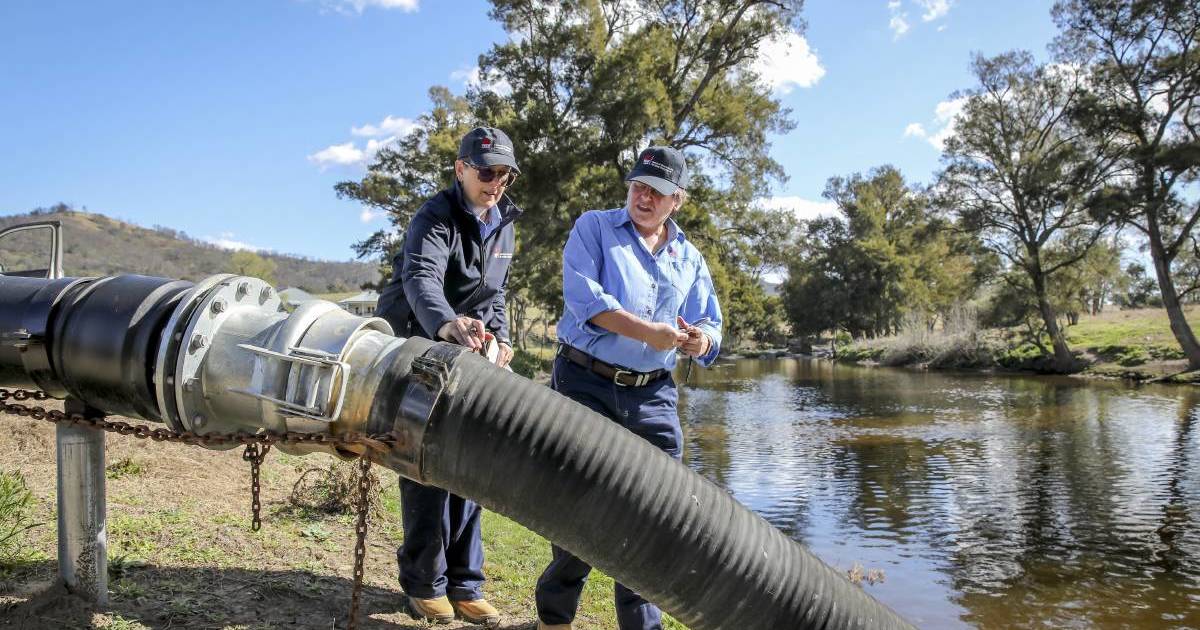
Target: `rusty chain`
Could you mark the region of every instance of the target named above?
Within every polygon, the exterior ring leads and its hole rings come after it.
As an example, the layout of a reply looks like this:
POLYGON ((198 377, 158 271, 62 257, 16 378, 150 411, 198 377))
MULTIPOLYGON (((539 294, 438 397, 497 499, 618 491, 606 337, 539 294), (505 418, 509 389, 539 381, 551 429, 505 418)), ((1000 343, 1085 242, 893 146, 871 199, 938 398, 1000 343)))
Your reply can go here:
POLYGON ((261 509, 260 494, 260 467, 271 448, 271 444, 247 444, 241 459, 250 463, 251 471, 252 517, 252 531, 258 532, 261 527, 260 513, 261 509))
POLYGON ((361 587, 364 574, 364 563, 366 552, 366 538, 368 527, 368 515, 370 508, 370 493, 372 485, 372 479, 370 473, 372 463, 369 458, 361 457, 359 461, 358 495, 356 505, 357 516, 356 525, 356 544, 354 552, 353 584, 350 607, 348 628, 353 629, 356 625, 359 607, 361 587))
MULTIPOLYGON (((243 459, 251 464, 252 518, 252 531, 260 530, 259 468, 273 444, 292 444, 344 447, 365 447, 366 451, 386 452, 395 446, 395 437, 389 434, 371 435, 352 433, 338 436, 320 433, 272 432, 250 433, 246 432, 197 434, 189 431, 182 432, 162 427, 153 429, 143 424, 135 425, 122 421, 113 421, 10 401, 47 400, 51 397, 43 391, 0 388, 0 413, 48 421, 58 425, 81 426, 141 439, 208 447, 235 445, 244 445, 243 459)), ((360 472, 358 494, 356 505, 357 512, 353 583, 347 629, 353 630, 356 626, 363 579, 371 484, 370 473, 371 461, 364 453, 359 456, 360 472)))

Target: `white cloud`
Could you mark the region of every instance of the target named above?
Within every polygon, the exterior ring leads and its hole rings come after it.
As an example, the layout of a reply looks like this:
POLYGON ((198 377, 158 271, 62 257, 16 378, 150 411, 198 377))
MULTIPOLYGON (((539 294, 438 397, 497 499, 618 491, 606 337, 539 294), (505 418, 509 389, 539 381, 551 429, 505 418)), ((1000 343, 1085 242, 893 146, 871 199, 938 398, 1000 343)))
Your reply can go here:
POLYGON ((837 205, 830 201, 817 201, 795 196, 777 196, 759 200, 760 205, 765 208, 779 210, 791 210, 799 220, 810 220, 820 217, 837 216, 837 205))
POLYGON ((916 0, 918 4, 926 11, 921 15, 922 21, 929 22, 944 16, 948 13, 953 4, 952 0, 916 0))
POLYGON ((910 26, 907 20, 908 14, 901 9, 902 4, 900 0, 889 0, 887 6, 890 17, 888 25, 889 29, 893 32, 893 41, 897 40, 909 31, 910 26))
POLYGON ((358 127, 352 127, 351 131, 352 135, 367 137, 394 136, 404 136, 417 127, 415 121, 401 117, 395 117, 388 115, 378 125, 368 124, 358 127))
POLYGON ((387 115, 379 124, 368 124, 351 127, 351 135, 368 138, 365 144, 360 147, 353 141, 332 145, 307 156, 308 161, 316 165, 323 171, 331 167, 361 167, 372 161, 382 148, 399 140, 416 129, 417 123, 411 119, 387 115))
POLYGON ((794 86, 805 88, 815 85, 825 74, 815 51, 811 50, 806 39, 794 31, 788 31, 787 33, 767 41, 759 50, 753 69, 773 89, 785 94, 790 92, 794 86))
MULTIPOLYGON (((920 17, 922 22, 931 22, 946 16, 954 5, 957 0, 910 0, 922 12, 920 17)), ((901 0, 888 0, 887 6, 890 18, 888 25, 894 35, 893 39, 898 40, 911 29, 908 12, 903 10, 901 0)), ((946 28, 943 23, 936 28, 939 33, 946 28)))
POLYGON ((320 0, 322 5, 340 13, 348 13, 352 12, 360 15, 368 8, 376 8, 385 10, 396 9, 406 12, 416 12, 419 8, 419 0, 320 0))
POLYGON ((369 223, 386 216, 386 212, 364 207, 360 213, 359 218, 362 223, 369 223))
POLYGON ((479 66, 468 69, 464 68, 453 71, 450 76, 452 80, 460 82, 471 88, 479 88, 503 96, 511 95, 512 87, 505 77, 498 74, 485 81, 479 66))
POLYGON ((935 117, 938 122, 944 124, 952 122, 963 109, 968 99, 967 97, 960 97, 939 102, 935 107, 935 117))
POLYGON ((332 166, 348 166, 363 163, 365 159, 365 155, 363 151, 355 147, 353 141, 341 144, 333 145, 307 156, 308 160, 323 170, 332 166))
POLYGON ((941 151, 945 142, 954 132, 958 116, 962 111, 967 102, 967 97, 960 97, 952 99, 941 101, 935 107, 930 130, 920 123, 916 122, 911 123, 906 126, 903 133, 904 137, 915 137, 924 139, 937 150, 941 151))
POLYGON ((222 232, 218 237, 206 236, 201 239, 218 247, 229 250, 265 251, 266 248, 253 245, 240 241, 234 239, 235 234, 231 232, 222 232))

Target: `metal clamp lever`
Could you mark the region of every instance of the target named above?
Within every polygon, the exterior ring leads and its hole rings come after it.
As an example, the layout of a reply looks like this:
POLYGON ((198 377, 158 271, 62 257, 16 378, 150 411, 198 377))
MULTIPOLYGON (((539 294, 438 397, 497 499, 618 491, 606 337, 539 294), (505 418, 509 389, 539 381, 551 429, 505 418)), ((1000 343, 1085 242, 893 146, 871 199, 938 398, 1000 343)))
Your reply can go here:
MULTIPOLYGON (((239 348, 244 349, 265 358, 289 365, 286 385, 283 392, 253 391, 249 389, 235 389, 229 390, 275 404, 280 414, 296 416, 329 423, 335 422, 340 415, 349 378, 350 364, 337 360, 337 355, 318 350, 291 346, 283 353, 249 344, 238 344, 239 348)), ((259 390, 266 390, 269 386, 263 381, 259 390)))

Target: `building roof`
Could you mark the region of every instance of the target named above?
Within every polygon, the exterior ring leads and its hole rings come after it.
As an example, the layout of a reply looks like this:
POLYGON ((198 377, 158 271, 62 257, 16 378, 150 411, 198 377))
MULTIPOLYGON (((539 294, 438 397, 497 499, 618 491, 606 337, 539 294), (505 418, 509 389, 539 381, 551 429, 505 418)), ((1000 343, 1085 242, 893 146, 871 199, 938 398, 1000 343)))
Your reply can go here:
POLYGON ((286 289, 279 291, 278 296, 285 302, 291 304, 298 304, 319 299, 308 292, 296 287, 291 287, 286 289))
POLYGON ((359 303, 376 303, 379 298, 379 293, 373 290, 367 290, 358 294, 339 301, 338 304, 359 303))

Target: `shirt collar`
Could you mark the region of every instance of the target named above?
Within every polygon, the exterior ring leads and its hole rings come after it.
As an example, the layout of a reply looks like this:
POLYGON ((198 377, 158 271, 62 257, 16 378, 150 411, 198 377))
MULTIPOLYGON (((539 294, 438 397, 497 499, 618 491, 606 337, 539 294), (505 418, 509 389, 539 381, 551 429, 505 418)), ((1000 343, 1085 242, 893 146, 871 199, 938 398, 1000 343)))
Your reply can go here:
MULTIPOLYGON (((498 221, 503 222, 520 216, 524 212, 508 196, 506 192, 491 209, 494 212, 498 211, 498 221)), ((473 217, 478 218, 471 210, 469 205, 462 190, 460 182, 455 179, 451 191, 451 195, 460 209, 473 217)))
MULTIPOLYGON (((628 207, 622 207, 619 212, 612 213, 611 218, 613 227, 620 227, 626 224, 632 224, 632 219, 629 213, 628 207)), ((668 231, 668 241, 681 241, 685 240, 685 235, 672 218, 668 217, 666 223, 668 231)))

